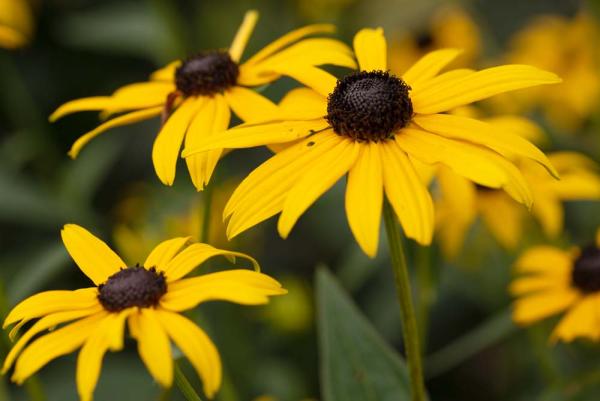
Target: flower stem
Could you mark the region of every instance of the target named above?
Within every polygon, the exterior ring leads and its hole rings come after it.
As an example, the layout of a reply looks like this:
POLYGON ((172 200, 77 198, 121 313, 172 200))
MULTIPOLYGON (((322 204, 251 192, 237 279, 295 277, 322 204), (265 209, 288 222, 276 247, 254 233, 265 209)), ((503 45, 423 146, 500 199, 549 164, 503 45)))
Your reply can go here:
POLYGON ((203 401, 196 392, 186 377, 177 363, 175 361, 174 366, 174 374, 175 382, 177 386, 187 401, 203 401))
POLYGON ((416 318, 413 306, 409 275, 403 248, 401 235, 398 229, 395 215, 387 199, 384 203, 384 208, 383 212, 385 227, 390 251, 392 266, 394 274, 398 299, 400 305, 404 345, 406 353, 411 385, 412 401, 425 401, 426 399, 423 373, 416 318))
POLYGON ((209 243, 210 229, 211 212, 212 206, 213 190, 214 184, 210 183, 203 189, 203 196, 202 223, 199 241, 203 243, 209 243))

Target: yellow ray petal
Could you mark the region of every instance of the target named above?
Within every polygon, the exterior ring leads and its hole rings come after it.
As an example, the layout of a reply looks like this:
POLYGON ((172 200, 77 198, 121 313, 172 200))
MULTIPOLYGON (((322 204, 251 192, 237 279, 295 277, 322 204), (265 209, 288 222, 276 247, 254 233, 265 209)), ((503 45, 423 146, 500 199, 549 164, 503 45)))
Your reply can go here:
POLYGON ((155 267, 158 271, 163 271, 165 267, 186 244, 190 241, 191 237, 179 237, 164 241, 159 244, 153 249, 144 262, 144 267, 148 268, 155 267))
POLYGON ((493 125, 498 132, 510 132, 516 134, 529 141, 539 146, 546 143, 548 139, 545 133, 541 127, 530 119, 524 117, 513 115, 503 115, 501 116, 490 117, 483 119, 488 123, 493 125))
POLYGON ((192 98, 186 100, 169 118, 160 131, 154 142, 152 153, 152 158, 156 174, 164 185, 172 186, 175 178, 177 159, 178 160, 182 143, 189 125, 193 117, 205 103, 204 98, 192 98))
POLYGON ((200 303, 210 301, 227 301, 247 305, 267 304, 269 296, 286 294, 286 292, 276 280, 264 274, 249 270, 228 270, 204 275, 192 278, 180 280, 171 284, 168 292, 161 300, 161 307, 173 311, 181 311, 193 308, 200 303))
POLYGON ((290 190, 286 198, 278 223, 278 230, 280 235, 285 239, 298 219, 319 197, 336 183, 341 177, 347 173, 354 164, 358 155, 359 147, 358 143, 340 138, 338 144, 307 167, 299 179, 290 190))
POLYGON ((257 261, 249 256, 242 253, 218 249, 207 244, 199 243, 194 243, 183 250, 164 266, 164 273, 169 283, 177 280, 184 276, 208 259, 220 255, 230 257, 240 257, 251 261, 253 265, 256 269, 260 269, 257 261))
POLYGON ((442 112, 505 92, 539 85, 557 83, 562 82, 555 74, 541 70, 531 66, 523 65, 505 65, 481 70, 450 82, 446 85, 438 85, 412 92, 411 98, 415 112, 422 114, 430 114, 442 112))
POLYGON ((169 82, 144 82, 142 83, 136 83, 124 86, 120 88, 112 94, 111 98, 113 102, 103 109, 102 117, 107 117, 115 113, 133 109, 142 109, 164 105, 168 95, 176 90, 175 85, 169 82))
POLYGON ((129 316, 129 320, 135 320, 139 330, 137 333, 138 351, 143 362, 154 379, 164 388, 168 388, 171 386, 173 377, 173 362, 169 339, 158 318, 157 313, 154 309, 146 308, 141 308, 138 313, 129 316))
POLYGON ((475 73, 475 70, 464 68, 447 71, 428 80, 417 81, 419 82, 411 84, 412 93, 411 91, 411 100, 414 95, 419 93, 421 91, 429 91, 435 89, 435 88, 451 86, 455 82, 458 80, 463 79, 475 73))
MULTIPOLYGON (((185 148, 195 148, 204 140, 211 137, 215 133, 220 133, 226 130, 229 126, 231 115, 229 107, 225 99, 222 95, 218 94, 213 99, 206 102, 205 106, 200 109, 192 121, 185 139, 185 148)), ((204 189, 205 185, 207 185, 222 154, 222 149, 214 149, 187 157, 186 162, 190 176, 195 187, 199 191, 204 189)))
POLYGON ((402 79, 411 87, 422 83, 434 77, 445 67, 457 57, 463 51, 459 49, 441 49, 428 53, 422 57, 405 72, 402 75, 402 79))
POLYGON ((36 372, 50 361, 58 357, 72 352, 82 345, 97 328, 99 324, 108 314, 102 312, 77 321, 43 336, 39 338, 26 348, 18 358, 15 366, 15 370, 11 379, 18 384, 22 384, 26 379, 36 372))
POLYGON ((279 111, 277 106, 267 98, 252 90, 239 86, 234 86, 224 93, 225 99, 233 111, 239 118, 245 122, 260 121, 265 121, 271 119, 278 114, 279 111))
POLYGON ((554 274, 563 275, 567 272, 571 271, 573 262, 570 253, 561 249, 549 246, 537 246, 526 251, 515 263, 515 270, 520 273, 543 274, 554 274))
POLYGON ((244 18, 235 36, 229 49, 229 53, 232 60, 236 63, 240 61, 241 57, 251 35, 255 27, 259 17, 259 13, 255 10, 250 10, 245 13, 244 18))
POLYGON ((88 97, 70 101, 60 106, 50 115, 49 120, 50 122, 54 122, 66 115, 82 111, 91 111, 102 110, 109 107, 114 104, 114 100, 109 96, 99 96, 95 97, 88 97))
POLYGON ((478 120, 465 117, 447 114, 434 114, 430 115, 416 116, 412 119, 415 123, 424 129, 449 138, 462 140, 487 147, 507 157, 519 156, 532 159, 536 161, 546 168, 554 177, 558 177, 558 173, 552 165, 544 153, 531 143, 518 135, 508 132, 504 132, 498 131, 494 125, 478 120))
POLYGON ((354 37, 353 44, 354 49, 358 62, 360 71, 372 71, 376 70, 387 71, 387 46, 385 36, 382 28, 372 29, 365 28, 360 30, 354 37))
POLYGON ((426 187, 420 180, 405 152, 392 140, 381 145, 381 151, 383 171, 383 180, 386 196, 399 219, 406 235, 423 245, 430 245, 434 229, 434 222, 433 203, 430 195, 426 187))
POLYGON ((553 196, 543 196, 545 194, 537 193, 535 194, 534 203, 531 212, 535 216, 542 227, 545 234, 549 237, 556 238, 561 232, 563 225, 563 210, 560 201, 553 196))
POLYGON ((323 118, 327 115, 327 98, 324 97, 317 92, 308 88, 295 88, 287 93, 281 100, 278 105, 280 112, 283 116, 283 118, 298 119, 305 119, 307 120, 323 118))
POLYGON ((68 153, 71 158, 76 158, 83 147, 95 137, 109 129, 149 119, 156 116, 160 115, 163 109, 162 105, 161 107, 155 107, 136 111, 119 116, 109 120, 80 137, 75 141, 68 153))
POLYGON ((515 301, 513 313, 513 319, 517 324, 524 325, 530 324, 560 312, 567 308, 579 299, 580 295, 577 291, 568 288, 557 291, 548 291, 524 297, 515 301))
POLYGON ((568 172, 561 173, 561 179, 558 181, 549 183, 545 186, 547 190, 551 191, 553 195, 563 201, 570 200, 595 200, 600 199, 600 176, 594 171, 578 170, 568 172))
POLYGON ((62 230, 61 235, 64 245, 74 261, 79 267, 83 273, 87 276, 97 285, 104 283, 112 274, 127 266, 117 254, 109 248, 106 244, 91 233, 82 227, 74 224, 66 224, 62 230))
POLYGON ((540 291, 548 292, 560 290, 567 288, 570 284, 570 275, 565 274, 561 276, 526 276, 517 278, 510 284, 509 291, 514 296, 523 296, 529 293, 542 292, 540 291))
POLYGON ((592 340, 596 341, 600 340, 600 297, 597 295, 589 295, 585 297, 566 314, 553 332, 551 338, 552 341, 562 340, 568 342, 572 341, 578 337, 586 337, 592 340))
POLYGON ((345 200, 346 212, 349 225, 354 236, 364 252, 370 257, 375 257, 378 249, 380 227, 381 223, 381 213, 383 202, 383 186, 382 163, 378 148, 381 144, 368 143, 360 146, 360 153, 354 165, 349 172, 346 190, 345 200))
POLYGON ((217 349, 208 336, 192 321, 176 313, 161 310, 157 310, 157 314, 164 329, 180 350, 189 360, 199 376, 202 380, 204 393, 208 398, 212 399, 221 385, 222 375, 222 367, 220 357, 217 349))
POLYGON ((150 75, 150 80, 155 81, 174 82, 175 74, 176 70, 181 64, 180 59, 175 61, 171 62, 164 67, 154 72, 150 75))
POLYGON ((512 250, 518 246, 521 240, 523 231, 523 221, 526 216, 526 210, 503 192, 499 191, 487 191, 478 194, 478 199, 477 204, 478 210, 486 227, 494 237, 504 248, 512 250))
POLYGON ((21 351, 33 337, 42 332, 63 323, 88 316, 97 313, 102 312, 102 307, 97 301, 95 306, 63 312, 52 313, 43 317, 34 324, 30 329, 25 332, 13 346, 4 361, 2 369, 2 374, 6 374, 21 351))
POLYGON ((316 67, 300 65, 288 66, 280 72, 294 79, 304 85, 314 90, 326 98, 331 93, 332 93, 337 83, 337 78, 325 71, 316 67))

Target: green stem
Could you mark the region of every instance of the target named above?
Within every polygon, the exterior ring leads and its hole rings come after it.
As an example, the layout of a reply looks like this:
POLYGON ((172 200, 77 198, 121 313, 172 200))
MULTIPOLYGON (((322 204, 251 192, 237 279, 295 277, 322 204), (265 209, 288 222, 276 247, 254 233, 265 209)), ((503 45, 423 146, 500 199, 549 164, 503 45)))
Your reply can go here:
POLYGON ((204 188, 203 195, 202 224, 199 242, 205 243, 209 243, 210 237, 210 224, 212 204, 213 192, 213 186, 211 182, 204 188))
POLYGON ((186 377, 177 363, 175 361, 174 366, 174 374, 175 382, 177 386, 187 401, 203 401, 196 392, 186 377))
POLYGON ((433 278, 431 266, 431 248, 420 246, 416 250, 417 254, 416 273, 417 300, 416 305, 417 310, 418 326, 420 337, 421 352, 425 351, 426 347, 430 309, 435 297, 435 287, 433 282, 433 278))
POLYGON ((411 384, 412 401, 425 401, 426 399, 423 373, 416 318, 412 302, 412 295, 409 275, 404 253, 401 236, 397 226, 395 215, 389 203, 385 200, 383 213, 386 232, 388 240, 393 271, 394 273, 398 300, 400 305, 404 345, 406 352, 411 384))

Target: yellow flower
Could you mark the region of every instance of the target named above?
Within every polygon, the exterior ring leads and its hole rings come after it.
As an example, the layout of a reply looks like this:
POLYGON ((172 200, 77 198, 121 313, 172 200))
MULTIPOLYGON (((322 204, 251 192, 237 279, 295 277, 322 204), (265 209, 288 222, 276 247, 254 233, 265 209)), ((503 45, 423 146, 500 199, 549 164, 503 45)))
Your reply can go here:
POLYGON ((241 126, 203 140, 197 147, 184 150, 184 158, 212 148, 237 148, 299 141, 276 155, 252 172, 238 187, 227 204, 223 215, 230 217, 227 233, 230 238, 281 211, 278 226, 279 234, 285 238, 304 211, 342 177, 348 173, 346 193, 346 212, 351 230, 367 256, 374 256, 377 251, 384 191, 408 236, 423 244, 430 244, 434 227, 433 207, 429 192, 415 172, 413 159, 429 164, 446 165, 461 175, 482 185, 504 189, 514 198, 527 205, 531 205, 531 193, 519 171, 504 155, 517 154, 534 159, 552 170, 550 163, 541 151, 518 135, 498 134, 492 125, 477 120, 440 113, 506 91, 560 81, 555 75, 529 66, 511 65, 491 68, 480 71, 456 70, 438 73, 461 52, 453 49, 435 51, 423 57, 400 78, 387 72, 386 40, 381 29, 363 29, 354 37, 354 47, 361 71, 339 79, 317 68, 296 79, 312 88, 295 89, 282 100, 279 120, 241 126))
POLYGON ((596 110, 600 99, 600 52, 597 45, 600 36, 597 24, 592 16, 581 13, 572 19, 559 16, 540 16, 522 31, 516 34, 512 40, 506 60, 512 63, 525 63, 556 72, 565 80, 562 85, 542 88, 524 93, 516 93, 499 100, 504 101, 507 110, 514 112, 526 111, 538 106, 541 106, 548 120, 559 127, 568 131, 575 131, 596 110))
MULTIPOLYGON (((269 116, 276 112, 276 107, 270 100, 251 89, 275 81, 283 74, 292 75, 300 74, 316 65, 331 64, 353 68, 355 63, 347 46, 336 40, 327 38, 305 38, 309 35, 332 32, 335 28, 330 25, 311 25, 291 32, 271 43, 245 62, 240 64, 241 57, 258 17, 256 12, 252 11, 247 14, 232 43, 228 50, 202 52, 183 61, 175 61, 151 75, 150 81, 128 85, 119 89, 110 96, 93 97, 74 100, 59 107, 50 117, 51 122, 76 111, 100 110, 105 118, 116 113, 126 113, 107 121, 78 139, 69 152, 74 159, 83 147, 92 139, 108 129, 148 119, 162 114, 163 125, 154 143, 152 157, 156 174, 165 185, 172 185, 175 178, 176 166, 182 144, 193 147, 201 138, 209 137, 211 133, 225 130, 229 125, 232 112, 245 121, 269 116)), ((187 159, 187 166, 194 185, 199 191, 207 184, 222 153, 222 149, 214 149, 187 159)))
POLYGON ((30 41, 33 34, 33 18, 30 6, 26 0, 3 0, 0 4, 0 47, 11 49, 19 48, 25 45, 30 41))
POLYGON ((209 258, 219 255, 248 258, 257 268, 256 261, 245 254, 216 249, 207 244, 195 243, 188 246, 189 238, 183 237, 170 239, 157 245, 142 265, 129 266, 103 242, 79 225, 67 224, 62 231, 62 238, 68 252, 84 274, 93 282, 94 286, 73 291, 48 291, 31 296, 16 306, 5 319, 4 327, 17 323, 11 334, 11 338, 21 326, 35 319, 39 319, 17 341, 4 361, 3 374, 15 363, 12 380, 20 384, 54 358, 67 354, 81 347, 77 364, 77 389, 82 401, 91 400, 100 373, 103 356, 108 350, 117 351, 123 348, 125 321, 131 335, 137 340, 139 354, 154 379, 163 387, 171 387, 173 376, 173 362, 171 352, 171 340, 190 361, 203 381, 204 391, 208 397, 213 398, 221 383, 221 361, 216 347, 202 330, 180 313, 206 301, 223 300, 246 305, 266 304, 269 296, 286 293, 277 281, 263 274, 248 270, 232 270, 202 275, 185 279, 185 275, 209 258), (52 329, 50 333, 38 337, 28 345, 30 340, 41 333, 52 329))
POLYGON ((513 295, 518 298, 514 303, 513 320, 520 325, 528 325, 564 311, 566 313, 554 330, 551 337, 552 341, 562 340, 568 342, 578 337, 586 337, 596 341, 600 340, 600 231, 599 229, 595 243, 581 249, 567 251, 549 246, 537 246, 526 251, 515 264, 516 271, 521 274, 511 283, 510 290, 513 295))

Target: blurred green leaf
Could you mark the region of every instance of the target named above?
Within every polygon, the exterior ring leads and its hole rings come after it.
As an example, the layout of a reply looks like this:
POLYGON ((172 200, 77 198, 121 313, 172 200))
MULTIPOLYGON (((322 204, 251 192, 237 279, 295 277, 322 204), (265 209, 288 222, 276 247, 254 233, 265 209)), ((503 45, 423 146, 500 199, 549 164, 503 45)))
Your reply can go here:
POLYGON ((322 396, 325 401, 389 401, 408 400, 410 396, 409 386, 406 367, 400 357, 379 335, 358 309, 333 276, 325 268, 319 268, 316 279, 319 322, 319 335, 321 366, 322 396))

